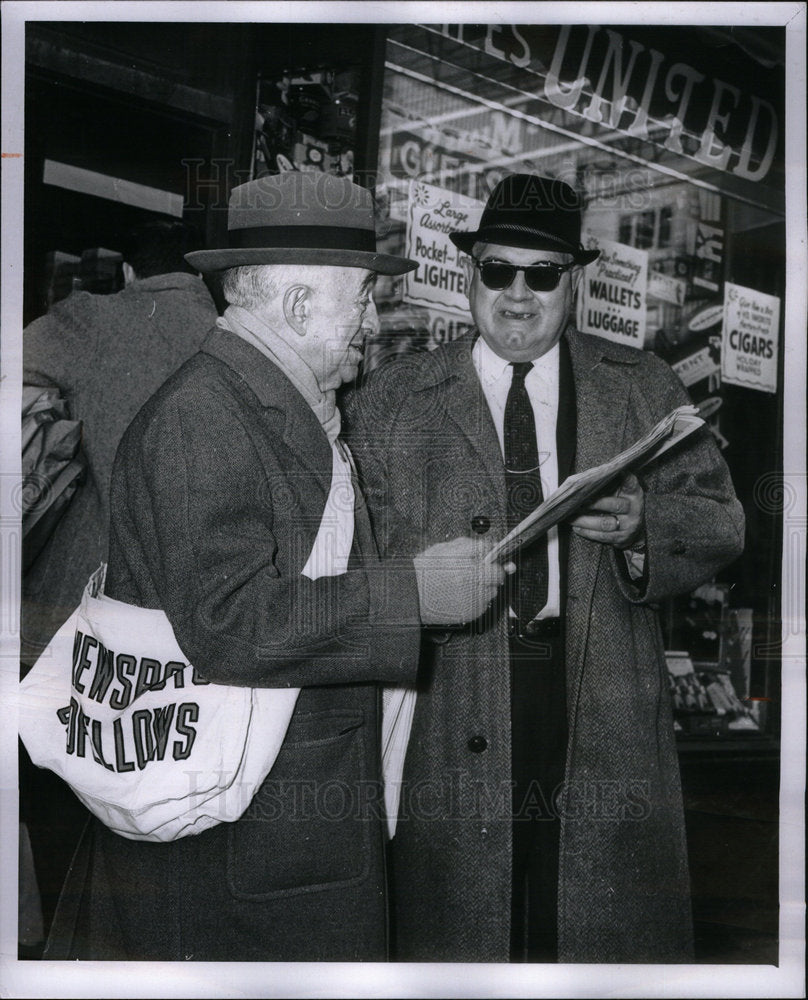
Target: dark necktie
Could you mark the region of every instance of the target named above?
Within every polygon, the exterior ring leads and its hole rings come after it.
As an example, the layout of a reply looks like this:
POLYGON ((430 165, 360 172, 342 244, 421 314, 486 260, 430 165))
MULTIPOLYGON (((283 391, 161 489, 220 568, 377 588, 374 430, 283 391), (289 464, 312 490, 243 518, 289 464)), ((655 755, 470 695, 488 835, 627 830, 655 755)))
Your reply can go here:
MULTIPOLYGON (((539 455, 533 410, 525 385, 525 377, 534 365, 530 362, 515 362, 511 364, 513 374, 504 413, 504 445, 506 485, 509 531, 543 501, 539 462, 539 455)), ((547 602, 548 584, 548 560, 546 534, 515 554, 517 569, 511 578, 511 594, 512 606, 521 625, 531 621, 547 602)))

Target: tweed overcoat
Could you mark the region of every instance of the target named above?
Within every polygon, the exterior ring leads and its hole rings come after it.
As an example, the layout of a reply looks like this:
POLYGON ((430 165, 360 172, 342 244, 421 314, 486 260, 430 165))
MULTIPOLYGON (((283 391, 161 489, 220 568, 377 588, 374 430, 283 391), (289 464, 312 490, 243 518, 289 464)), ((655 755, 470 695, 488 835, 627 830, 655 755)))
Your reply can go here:
MULTIPOLYGON (((692 946, 687 859, 678 765, 657 605, 662 598, 694 588, 736 557, 742 549, 743 517, 726 466, 706 429, 644 470, 647 559, 645 582, 631 583, 623 552, 571 535, 566 569, 567 673, 569 739, 565 796, 562 801, 559 889, 559 957, 562 962, 661 962, 689 960, 692 946)), ((393 843, 398 958, 405 960, 500 961, 508 960, 511 886, 510 687, 506 611, 500 604, 473 627, 436 633, 424 645, 413 728, 406 758, 398 828, 393 843)), ((503 464, 496 432, 471 359, 473 334, 428 352, 388 363, 357 393, 351 407, 352 443, 381 545, 400 554, 471 531, 472 518, 486 517, 492 540, 506 533, 503 464)), ((601 464, 646 432, 662 416, 688 399, 678 378, 655 356, 568 329, 565 333, 572 364, 577 411, 577 431, 573 472, 601 464)))
POLYGON ((354 546, 347 573, 312 581, 301 575, 319 527, 331 483, 332 449, 312 410, 284 374, 259 351, 230 332, 215 327, 198 352, 144 406, 122 439, 113 471, 107 595, 121 601, 165 610, 183 652, 206 681, 239 685, 303 688, 274 768, 241 819, 164 845, 125 840, 96 822, 67 882, 47 957, 216 961, 383 960, 386 956, 386 904, 377 681, 412 682, 416 673, 419 636, 417 590, 411 560, 399 568, 379 564, 366 509, 357 495, 354 546))
POLYGON ((108 533, 108 495, 115 452, 124 432, 141 406, 179 366, 196 352, 216 317, 216 307, 201 277, 178 272, 136 280, 117 294, 103 295, 79 291, 54 306, 49 313, 28 325, 23 334, 23 380, 25 384, 59 386, 70 407, 71 417, 82 421, 82 446, 88 462, 87 477, 24 579, 21 631, 23 662, 29 665, 79 603, 88 578, 105 556, 108 533))

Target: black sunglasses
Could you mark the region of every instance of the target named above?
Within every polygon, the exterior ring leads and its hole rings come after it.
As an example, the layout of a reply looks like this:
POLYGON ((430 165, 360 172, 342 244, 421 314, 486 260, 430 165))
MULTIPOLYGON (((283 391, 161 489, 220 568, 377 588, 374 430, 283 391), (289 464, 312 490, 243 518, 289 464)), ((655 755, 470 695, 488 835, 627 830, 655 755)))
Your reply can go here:
POLYGON ((560 264, 549 262, 520 266, 506 262, 493 260, 481 260, 471 257, 474 266, 479 270, 483 284, 491 290, 502 290, 508 288, 513 282, 518 271, 524 272, 525 282, 530 290, 538 292, 552 291, 558 287, 562 275, 575 266, 574 262, 567 264, 560 264))

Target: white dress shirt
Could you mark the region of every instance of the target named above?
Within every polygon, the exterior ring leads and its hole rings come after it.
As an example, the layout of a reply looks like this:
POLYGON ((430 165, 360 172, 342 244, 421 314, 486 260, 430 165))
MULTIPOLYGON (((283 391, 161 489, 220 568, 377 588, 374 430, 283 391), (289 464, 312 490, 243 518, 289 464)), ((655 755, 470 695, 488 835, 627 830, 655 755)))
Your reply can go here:
MULTIPOLYGON (((556 442, 556 430, 559 396, 559 347, 557 343, 549 352, 535 360, 525 379, 525 385, 534 414, 543 495, 546 499, 558 486, 558 460, 556 442)), ((513 371, 509 362, 495 354, 482 337, 478 337, 472 350, 472 359, 495 426, 504 461, 504 414, 513 371)), ((547 604, 538 613, 537 618, 557 617, 560 613, 560 577, 558 528, 553 526, 547 534, 549 579, 547 604)))

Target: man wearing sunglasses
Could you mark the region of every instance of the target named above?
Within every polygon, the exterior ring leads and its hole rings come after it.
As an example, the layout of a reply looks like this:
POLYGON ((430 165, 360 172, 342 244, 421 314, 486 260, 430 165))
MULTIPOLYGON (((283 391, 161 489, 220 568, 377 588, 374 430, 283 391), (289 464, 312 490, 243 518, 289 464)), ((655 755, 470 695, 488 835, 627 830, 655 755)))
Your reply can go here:
MULTIPOLYGON (((432 631, 424 644, 395 834, 391 846, 396 957, 406 961, 675 962, 692 960, 692 933, 683 813, 666 669, 657 611, 659 601, 697 586, 739 555, 743 544, 743 513, 712 437, 705 428, 636 477, 628 474, 571 521, 521 550, 496 607, 466 627, 432 631)), ((486 545, 499 539, 569 475, 610 459, 688 397, 669 367, 649 353, 578 333, 572 323, 576 289, 597 252, 581 246, 581 209, 575 191, 560 181, 525 174, 508 176, 493 190, 476 231, 451 235, 465 257, 470 310, 476 327, 470 335, 382 367, 354 401, 352 442, 380 540, 389 552, 405 554, 466 532, 486 545)))

